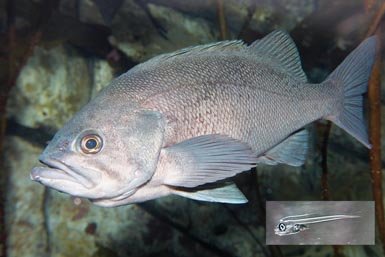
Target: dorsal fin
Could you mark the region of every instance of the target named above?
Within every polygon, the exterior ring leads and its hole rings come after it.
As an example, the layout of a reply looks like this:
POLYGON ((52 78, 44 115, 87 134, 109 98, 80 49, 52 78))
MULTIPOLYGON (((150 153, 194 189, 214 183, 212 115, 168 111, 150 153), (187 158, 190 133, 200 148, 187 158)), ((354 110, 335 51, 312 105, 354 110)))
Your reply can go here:
POLYGON ((284 31, 277 30, 272 32, 263 38, 252 43, 248 48, 251 53, 268 58, 267 62, 268 61, 276 67, 279 67, 290 75, 299 80, 303 82, 307 82, 307 78, 302 68, 300 59, 298 51, 295 44, 290 36, 284 31))
POLYGON ((170 53, 162 54, 134 67, 130 72, 142 68, 155 67, 171 59, 182 57, 195 56, 205 54, 212 52, 220 53, 221 52, 228 54, 232 52, 241 53, 253 56, 262 62, 267 63, 278 69, 303 82, 307 82, 306 76, 302 69, 298 51, 291 37, 285 32, 276 30, 259 40, 254 41, 250 46, 246 46, 242 40, 223 41, 201 45, 184 48, 170 53))
POLYGON ((216 52, 227 51, 225 52, 234 51, 238 51, 245 48, 245 44, 240 40, 234 40, 230 41, 226 40, 227 41, 221 41, 207 44, 189 47, 178 50, 174 52, 160 55, 152 59, 155 60, 165 60, 181 55, 192 55, 201 54, 214 51, 216 52))
POLYGON ((170 59, 176 58, 180 56, 186 57, 187 56, 194 56, 211 52, 224 52, 228 53, 232 51, 237 52, 246 49, 246 46, 242 40, 225 40, 227 41, 222 41, 201 45, 193 46, 181 49, 174 52, 162 54, 154 57, 145 62, 140 64, 136 66, 130 70, 136 69, 142 67, 146 67, 158 65, 170 59))

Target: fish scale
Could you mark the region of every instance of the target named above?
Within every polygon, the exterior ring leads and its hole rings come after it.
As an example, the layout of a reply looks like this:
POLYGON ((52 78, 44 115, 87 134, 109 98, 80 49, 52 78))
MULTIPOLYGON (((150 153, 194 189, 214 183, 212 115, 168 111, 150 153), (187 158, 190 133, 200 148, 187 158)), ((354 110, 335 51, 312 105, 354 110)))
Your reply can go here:
MULTIPOLYGON (((328 98, 323 95, 324 87, 303 83, 262 63, 251 62, 250 57, 237 58, 239 67, 248 67, 237 72, 237 76, 228 73, 229 67, 225 67, 219 71, 215 71, 215 76, 206 80, 201 78, 207 78, 210 71, 202 70, 202 62, 209 67, 218 67, 220 63, 232 63, 233 56, 227 56, 220 52, 217 57, 214 52, 210 56, 198 57, 196 61, 193 57, 189 57, 188 64, 182 69, 176 70, 171 66, 147 72, 155 74, 160 78, 164 78, 167 73, 173 78, 178 77, 178 85, 170 88, 163 81, 164 91, 158 85, 156 94, 151 94, 140 106, 158 111, 165 115, 171 122, 166 129, 168 137, 165 141, 165 145, 180 142, 189 138, 206 134, 223 134, 249 143, 258 155, 275 145, 292 133, 305 125, 323 116, 325 110, 328 106, 328 98), (206 74, 202 76, 186 76, 185 73, 200 73, 206 74), (323 99, 316 104, 308 99, 323 99), (297 85, 287 90, 287 85, 297 85)), ((328 88, 333 94, 339 93, 337 87, 328 88)), ((150 88, 151 83, 142 83, 142 88, 147 84, 150 88)), ((178 61, 186 64, 185 60, 178 61)), ((137 95, 134 89, 133 95, 137 95)))

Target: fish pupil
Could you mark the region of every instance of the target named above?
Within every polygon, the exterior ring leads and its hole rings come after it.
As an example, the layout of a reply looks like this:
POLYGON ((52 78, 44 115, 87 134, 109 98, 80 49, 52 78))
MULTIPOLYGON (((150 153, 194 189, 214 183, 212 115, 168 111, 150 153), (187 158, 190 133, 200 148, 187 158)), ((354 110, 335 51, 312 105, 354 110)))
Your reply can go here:
POLYGON ((94 139, 88 139, 85 145, 87 149, 94 149, 97 145, 97 141, 94 139))

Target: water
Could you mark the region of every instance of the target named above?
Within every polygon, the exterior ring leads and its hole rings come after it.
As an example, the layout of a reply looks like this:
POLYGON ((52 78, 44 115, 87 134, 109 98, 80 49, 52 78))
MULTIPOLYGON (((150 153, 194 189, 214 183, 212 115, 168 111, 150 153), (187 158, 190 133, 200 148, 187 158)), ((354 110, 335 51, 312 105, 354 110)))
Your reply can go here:
MULTIPOLYGON (((248 204, 238 206, 198 202, 178 197, 167 197, 141 204, 108 209, 94 206, 85 199, 77 199, 43 187, 29 179, 29 174, 46 142, 73 114, 116 76, 155 55, 188 46, 217 41, 220 37, 216 1, 155 0, 143 1, 136 0, 110 1, 106 7, 101 1, 41 0, 35 1, 15 0, 8 9, 0 8, 1 30, 6 32, 13 21, 18 35, 2 53, 14 53, 13 59, 0 59, 4 78, 16 76, 15 83, 2 83, 2 96, 7 94, 7 84, 12 88, 7 99, 7 130, 3 155, 5 190, 6 256, 82 256, 86 257, 135 256, 332 256, 334 251, 331 246, 293 246, 267 247, 265 241, 265 219, 264 207, 267 200, 292 201, 321 200, 320 137, 313 126, 308 127, 311 131, 311 147, 306 164, 298 168, 284 166, 258 167, 258 172, 250 172, 237 176, 235 180, 249 200, 248 204), (10 64, 15 68, 8 73, 10 64), (19 70, 16 63, 22 63, 19 70)), ((364 37, 378 3, 366 13, 360 1, 327 0, 285 1, 224 0, 227 39, 242 39, 249 43, 277 28, 289 31, 298 46, 305 71, 312 82, 322 81, 364 37)), ((367 150, 344 132, 333 126, 328 150, 329 192, 332 200, 372 200, 367 150)), ((376 246, 343 247, 341 251, 348 256, 383 256, 378 242, 376 246)), ((2 38, 6 39, 10 34, 4 34, 2 38)))

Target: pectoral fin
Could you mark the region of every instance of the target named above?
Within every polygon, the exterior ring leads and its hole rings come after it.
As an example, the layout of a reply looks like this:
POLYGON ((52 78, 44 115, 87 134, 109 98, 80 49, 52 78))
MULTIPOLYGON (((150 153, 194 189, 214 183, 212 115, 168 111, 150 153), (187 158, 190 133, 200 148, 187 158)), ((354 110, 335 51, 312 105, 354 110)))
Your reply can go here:
POLYGON ((306 129, 303 129, 290 136, 279 144, 274 147, 267 152, 262 156, 258 157, 257 163, 261 163, 271 165, 275 165, 279 163, 282 163, 293 166, 301 166, 305 162, 308 145, 308 133, 306 129))
POLYGON ((242 204, 248 202, 247 198, 243 194, 236 186, 236 185, 232 183, 221 187, 205 189, 195 191, 191 190, 186 191, 185 189, 177 188, 172 188, 171 191, 174 194, 195 200, 213 202, 227 203, 236 204, 242 204))
POLYGON ((246 144, 226 136, 218 135, 204 135, 198 137, 192 138, 162 150, 159 162, 160 171, 163 175, 163 184, 168 185, 182 187, 195 187, 203 184, 210 183, 233 176, 240 172, 248 170, 255 166, 256 157, 251 148, 246 144))

